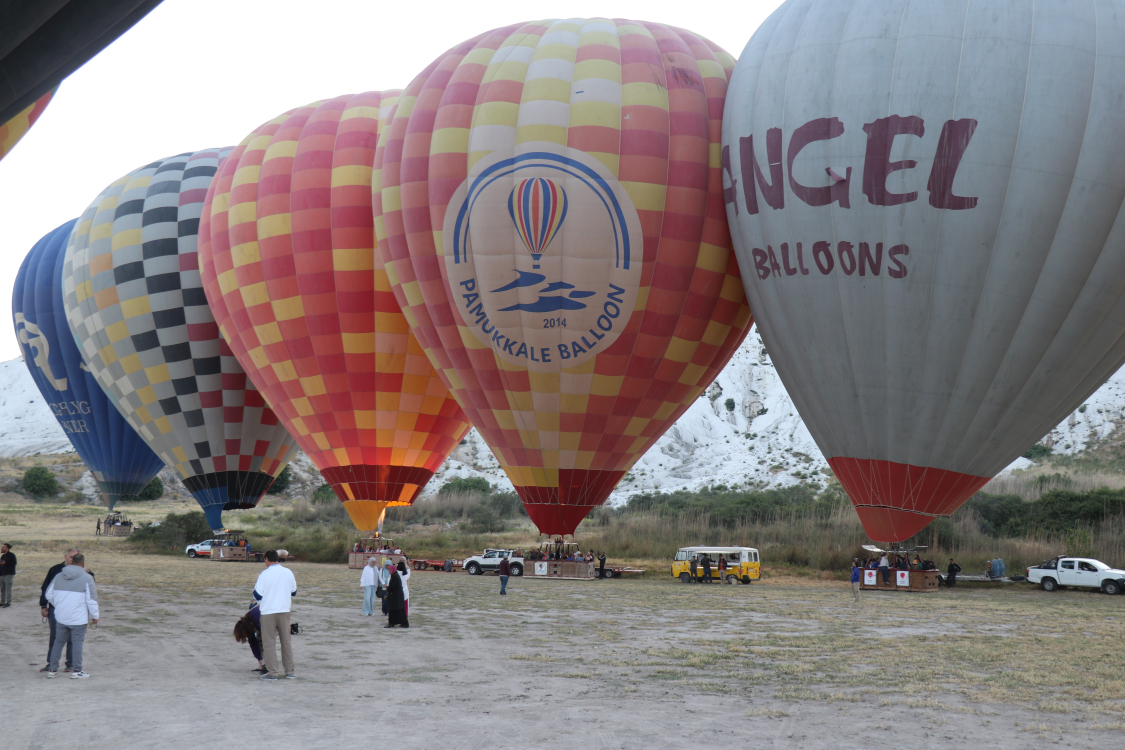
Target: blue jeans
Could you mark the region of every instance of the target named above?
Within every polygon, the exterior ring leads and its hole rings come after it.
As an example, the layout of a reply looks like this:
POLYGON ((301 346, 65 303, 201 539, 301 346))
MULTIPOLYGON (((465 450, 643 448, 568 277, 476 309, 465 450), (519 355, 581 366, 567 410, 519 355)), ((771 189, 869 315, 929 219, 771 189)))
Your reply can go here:
POLYGON ((56 638, 49 657, 49 671, 57 671, 63 648, 68 641, 72 646, 73 654, 72 667, 75 672, 82 671, 84 638, 86 634, 88 625, 66 625, 62 623, 56 623, 56 638))
POLYGON ((889 567, 880 567, 884 584, 889 583, 889 567))
POLYGON ((374 606, 376 586, 372 585, 364 585, 363 614, 374 616, 374 606))
POLYGON ((506 594, 506 587, 510 576, 506 576, 500 575, 501 588, 500 593, 502 594, 506 594))

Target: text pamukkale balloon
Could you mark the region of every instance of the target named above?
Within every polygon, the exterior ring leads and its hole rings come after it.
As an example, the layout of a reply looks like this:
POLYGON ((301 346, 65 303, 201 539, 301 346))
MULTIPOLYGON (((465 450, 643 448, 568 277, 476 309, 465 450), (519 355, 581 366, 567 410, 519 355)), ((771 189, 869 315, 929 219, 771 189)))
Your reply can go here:
POLYGON ((67 322, 63 302, 62 273, 66 246, 77 220, 71 220, 44 236, 29 252, 19 270, 14 286, 12 306, 15 331, 32 377, 63 430, 90 471, 110 510, 122 496, 138 495, 164 465, 120 413, 85 366, 67 322))
POLYGON ((950 514, 987 481, 1083 402, 1125 360, 1125 138, 1125 29, 1122 3, 1002 1, 989 3, 822 0, 788 0, 758 29, 738 62, 727 99, 722 142, 726 207, 748 297, 781 379, 874 540, 904 541, 936 517, 950 514))
POLYGON ((197 236, 204 198, 223 156, 230 151, 213 149, 166 158, 137 169, 110 185, 81 216, 67 247, 62 277, 67 319, 87 365, 131 425, 177 474, 204 510, 212 529, 222 528, 221 510, 252 508, 295 453, 295 445, 222 340, 203 290, 198 267, 197 236))
POLYGON ((622 476, 712 381, 741 342, 751 324, 723 212, 718 144, 721 114, 732 57, 691 32, 639 21, 572 18, 519 24, 485 33, 445 53, 407 87, 377 149, 373 194, 379 250, 402 311, 438 372, 496 455, 542 533, 570 535, 592 507, 602 504, 622 476))
POLYGON ((409 505, 468 431, 468 419, 446 389, 407 326, 374 249, 371 178, 380 123, 391 113, 398 91, 343 96, 295 109, 257 129, 235 150, 221 168, 206 201, 201 229, 200 262, 204 286, 223 334, 248 373, 340 499, 358 529, 375 530, 387 505, 409 505))

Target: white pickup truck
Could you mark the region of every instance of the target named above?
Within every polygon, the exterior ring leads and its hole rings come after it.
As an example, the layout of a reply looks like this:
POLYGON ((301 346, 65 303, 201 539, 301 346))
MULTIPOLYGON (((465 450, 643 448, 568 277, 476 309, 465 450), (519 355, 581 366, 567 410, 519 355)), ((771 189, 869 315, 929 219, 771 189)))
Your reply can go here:
POLYGON ((1027 582, 1038 584, 1046 591, 1054 591, 1061 587, 1068 586, 1090 588, 1099 588, 1107 594, 1115 595, 1125 591, 1125 571, 1112 568, 1096 559, 1060 556, 1027 569, 1027 582))
POLYGON ((524 569, 524 560, 522 556, 517 557, 514 550, 488 548, 482 553, 465 559, 462 566, 469 575, 481 575, 486 572, 494 572, 498 570, 501 559, 507 557, 510 564, 510 574, 514 577, 522 576, 524 569))

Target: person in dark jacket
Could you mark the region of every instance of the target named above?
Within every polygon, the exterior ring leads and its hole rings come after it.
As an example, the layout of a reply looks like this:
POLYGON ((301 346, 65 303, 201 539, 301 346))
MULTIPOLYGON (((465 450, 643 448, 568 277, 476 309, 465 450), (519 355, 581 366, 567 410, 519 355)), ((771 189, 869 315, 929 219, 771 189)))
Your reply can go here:
POLYGON ((852 585, 855 603, 859 603, 860 598, 861 580, 861 571, 858 558, 853 560, 851 571, 851 576, 850 580, 852 585))
POLYGON ((712 583, 712 575, 711 560, 708 554, 704 554, 702 560, 704 573, 703 582, 708 584, 712 583))
POLYGON ((0 546, 0 607, 5 608, 10 607, 13 581, 16 572, 17 558, 15 554, 11 552, 11 546, 6 543, 0 546))
POLYGON ((597 559, 599 563, 599 577, 604 578, 604 574, 606 561, 606 555, 604 551, 598 553, 597 559))
POLYGON ((238 643, 248 643, 254 657, 258 660, 259 667, 257 671, 261 674, 266 674, 268 671, 264 665, 260 636, 261 627, 259 606, 256 602, 245 615, 237 621, 232 634, 238 643))
POLYGON ((506 556, 501 559, 498 567, 498 571, 501 585, 500 590, 500 595, 506 595, 506 586, 507 586, 510 574, 510 563, 509 558, 506 556))
MULTIPOLYGON (((73 556, 79 553, 78 549, 70 548, 64 554, 64 561, 51 567, 48 572, 41 586, 41 594, 39 602, 42 616, 47 618, 49 626, 49 637, 48 654, 50 654, 56 638, 57 623, 55 618, 54 607, 46 600, 46 592, 51 583, 64 567, 71 564, 73 556)), ((71 671, 73 655, 72 643, 68 640, 66 650, 64 668, 65 673, 71 671)), ((40 672, 49 672, 48 667, 44 667, 40 672)), ((87 569, 88 573, 93 577, 93 573, 87 569)))
POLYGON ((950 558, 947 570, 947 577, 946 581, 948 587, 954 587, 956 580, 956 576, 962 569, 960 565, 955 562, 953 558, 950 558))
POLYGON ((393 628, 398 625, 404 628, 409 628, 405 605, 405 599, 401 577, 394 565, 388 561, 386 568, 390 575, 386 590, 386 597, 388 612, 388 623, 384 628, 393 628))
POLYGON ((690 578, 691 582, 696 582, 698 579, 698 555, 692 555, 690 562, 690 578))

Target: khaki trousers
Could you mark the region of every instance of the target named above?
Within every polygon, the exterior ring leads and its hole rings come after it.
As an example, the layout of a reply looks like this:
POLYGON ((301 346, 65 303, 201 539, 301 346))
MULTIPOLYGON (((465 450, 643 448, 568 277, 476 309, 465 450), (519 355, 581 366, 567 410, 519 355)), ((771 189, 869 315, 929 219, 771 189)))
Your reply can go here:
POLYGON ((290 612, 266 614, 260 615, 262 640, 263 660, 269 674, 276 676, 294 673, 294 667, 290 629, 290 612), (275 638, 280 638, 282 663, 285 673, 279 673, 275 645, 275 638))

